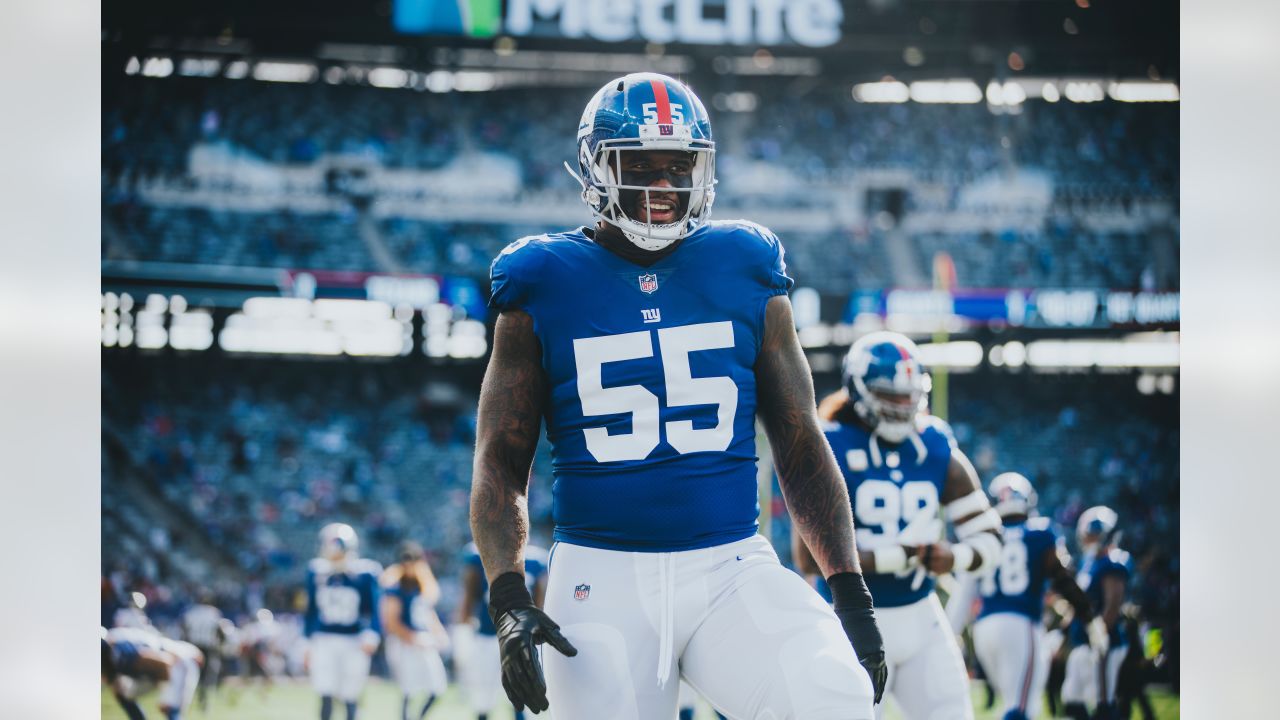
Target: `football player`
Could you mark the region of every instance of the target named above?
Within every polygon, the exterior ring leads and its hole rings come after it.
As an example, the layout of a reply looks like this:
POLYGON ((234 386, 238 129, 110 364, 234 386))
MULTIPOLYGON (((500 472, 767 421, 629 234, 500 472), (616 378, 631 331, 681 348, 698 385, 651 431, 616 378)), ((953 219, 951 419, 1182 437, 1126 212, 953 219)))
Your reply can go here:
MULTIPOLYGON (((967 675, 959 647, 934 589, 934 576, 955 571, 983 574, 992 570, 1000 558, 1000 520, 982 490, 974 468, 957 446, 947 422, 926 414, 930 383, 914 343, 900 333, 879 332, 866 335, 853 344, 842 365, 843 389, 825 399, 819 412, 828 423, 824 431, 844 474, 857 526, 858 548, 883 631, 889 669, 887 687, 908 720, 944 720, 973 717, 967 675), (952 524, 958 543, 944 541, 942 514, 952 524)), ((798 570, 812 574, 819 569, 802 538, 794 537, 793 550, 798 570)))
POLYGON ((222 632, 223 613, 215 606, 213 593, 207 589, 202 589, 199 594, 199 602, 187 609, 182 616, 182 625, 183 639, 199 648, 205 659, 200 676, 197 694, 197 700, 202 712, 207 712, 209 688, 218 686, 221 669, 221 646, 224 639, 222 632))
POLYGON ((379 596, 378 577, 382 569, 375 561, 359 558, 357 535, 350 525, 332 522, 320 531, 320 557, 311 560, 306 577, 307 606, 304 621, 304 633, 309 640, 306 661, 312 684, 321 697, 320 719, 330 720, 334 697, 345 702, 347 720, 355 720, 358 700, 369 674, 371 658, 380 644, 381 626, 378 608, 379 596))
POLYGON ((1003 704, 1003 720, 1029 720, 1038 716, 1048 671, 1049 652, 1041 624, 1046 587, 1051 584, 1055 592, 1069 602, 1078 618, 1096 632, 1101 629, 1097 623, 1090 624, 1092 613, 1089 601, 1070 573, 1065 547, 1050 526, 1048 518, 1033 516, 1037 496, 1029 480, 1020 473, 1006 472, 995 477, 987 489, 1004 524, 1004 542, 1000 562, 995 572, 984 576, 977 584, 983 604, 973 630, 975 652, 985 670, 988 683, 1001 697, 1003 704))
POLYGON ((400 548, 400 562, 389 568, 382 578, 382 624, 386 634, 386 657, 394 678, 402 691, 402 720, 412 720, 410 708, 413 695, 426 693, 425 701, 416 717, 420 720, 425 717, 438 696, 446 690, 447 679, 440 651, 448 646, 448 637, 435 611, 435 605, 440 596, 440 587, 419 544, 407 540, 400 548))
POLYGON ((592 97, 580 119, 576 143, 578 177, 593 225, 518 239, 493 261, 491 307, 498 311, 493 348, 480 397, 470 523, 490 586, 490 610, 499 640, 505 689, 514 704, 540 711, 552 704, 557 718, 674 718, 681 677, 730 717, 869 718, 883 678, 883 648, 858 560, 847 493, 815 413, 811 373, 795 332, 782 244, 772 232, 751 222, 708 220, 715 191, 715 147, 706 108, 687 85, 664 75, 638 73, 611 80, 592 97), (778 561, 768 541, 757 534, 755 415, 766 429, 794 520, 836 593, 835 612, 778 561), (545 613, 535 607, 523 576, 529 471, 544 416, 554 456, 554 534, 545 613))
MULTIPOLYGON (((503 675, 496 630, 489 612, 489 588, 475 543, 469 543, 464 551, 462 577, 463 598, 458 607, 455 636, 460 638, 455 653, 461 683, 478 720, 486 720, 493 707, 503 675)), ((547 551, 535 545, 525 545, 524 574, 528 591, 537 607, 543 607, 546 585, 547 551)), ((523 720, 524 713, 518 706, 515 711, 516 720, 523 720)))
POLYGON ((1117 514, 1107 506, 1094 506, 1085 510, 1077 521, 1077 534, 1080 550, 1076 581, 1085 591, 1103 627, 1103 633, 1092 632, 1092 627, 1077 620, 1071 626, 1071 642, 1075 645, 1067 657, 1066 674, 1061 693, 1065 714, 1074 720, 1108 720, 1119 717, 1117 710, 1117 679, 1129 650, 1129 641, 1121 626, 1121 613, 1131 569, 1129 554, 1118 548, 1117 514), (1087 710, 1093 705, 1093 716, 1087 710))
POLYGON ((110 630, 101 627, 101 674, 130 720, 143 720, 145 715, 134 698, 135 680, 147 680, 159 683, 159 704, 162 715, 167 720, 179 720, 191 704, 200 676, 200 667, 204 659, 200 650, 190 643, 166 638, 153 630, 130 627, 117 627, 110 630))

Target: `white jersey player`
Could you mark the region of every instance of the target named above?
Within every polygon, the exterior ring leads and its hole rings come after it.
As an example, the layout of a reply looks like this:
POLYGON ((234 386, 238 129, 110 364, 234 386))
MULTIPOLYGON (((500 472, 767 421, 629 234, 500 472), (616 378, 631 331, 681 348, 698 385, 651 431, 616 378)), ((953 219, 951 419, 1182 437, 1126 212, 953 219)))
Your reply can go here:
POLYGON ((368 678, 372 656, 380 644, 381 632, 378 578, 382 569, 375 561, 358 558, 358 538, 350 525, 334 522, 322 529, 320 535, 320 556, 310 562, 306 578, 307 607, 304 622, 304 632, 308 639, 307 663, 313 687, 321 696, 320 719, 330 720, 335 697, 345 703, 347 720, 355 720, 358 700, 368 678))
POLYGON ((205 661, 202 668, 197 696, 198 703, 203 711, 207 710, 209 689, 216 686, 221 672, 221 644, 223 639, 221 624, 224 618, 222 613, 213 603, 213 595, 206 591, 201 593, 200 602, 187 609, 182 616, 182 629, 184 639, 199 648, 204 655, 205 661))
POLYGON ((197 647, 184 641, 169 639, 152 630, 130 627, 119 627, 109 630, 101 628, 101 665, 102 677, 111 687, 121 706, 132 720, 140 720, 145 717, 133 696, 136 679, 146 679, 159 683, 158 704, 166 720, 180 720, 191 704, 198 684, 203 655, 197 647))

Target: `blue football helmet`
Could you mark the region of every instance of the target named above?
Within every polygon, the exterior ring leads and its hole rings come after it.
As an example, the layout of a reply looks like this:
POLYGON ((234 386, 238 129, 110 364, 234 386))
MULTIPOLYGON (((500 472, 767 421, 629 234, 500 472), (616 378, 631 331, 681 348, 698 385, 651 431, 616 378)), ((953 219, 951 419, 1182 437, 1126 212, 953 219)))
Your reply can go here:
POLYGON ((1036 505, 1038 500, 1037 495, 1029 480, 1020 473, 1012 472, 1006 472, 996 476, 989 484, 988 493, 994 502, 995 509, 1002 518, 1019 515, 1029 515, 1036 505))
POLYGON ((714 198, 715 172, 715 150, 709 118, 702 102, 685 83, 658 73, 634 73, 610 81, 595 94, 582 114, 577 134, 578 171, 564 164, 582 186, 582 196, 595 218, 617 226, 629 241, 646 251, 660 250, 693 233, 708 218, 714 198), (638 150, 691 152, 692 172, 661 191, 675 193, 685 208, 682 215, 676 207, 672 223, 656 224, 645 218, 632 218, 627 211, 626 197, 644 193, 647 208, 651 189, 648 184, 624 184, 621 159, 622 152, 638 150))
POLYGON ((931 379, 919 361, 919 350, 907 336, 891 332, 875 332, 862 337, 852 345, 843 362, 842 379, 858 417, 871 427, 876 435, 890 442, 901 442, 915 432, 917 415, 926 410, 931 379))

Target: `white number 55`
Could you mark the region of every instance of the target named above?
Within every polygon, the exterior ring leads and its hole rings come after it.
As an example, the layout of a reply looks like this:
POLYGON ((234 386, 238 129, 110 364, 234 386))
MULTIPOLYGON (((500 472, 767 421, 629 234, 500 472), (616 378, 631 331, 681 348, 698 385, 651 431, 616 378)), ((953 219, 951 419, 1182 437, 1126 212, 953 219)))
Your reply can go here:
MULTIPOLYGON (((652 332, 644 331, 574 340, 574 348, 579 394, 585 416, 629 413, 632 417, 632 432, 610 435, 605 427, 589 428, 584 431, 587 449, 598 462, 645 459, 659 443, 659 399, 641 385, 602 387, 602 367, 605 363, 653 357, 652 332)), ((731 442, 739 389, 729 376, 692 378, 688 354, 698 351, 735 347, 732 322, 724 321, 661 329, 657 331, 669 407, 717 405, 717 425, 711 428, 695 429, 691 420, 668 421, 665 425, 667 442, 680 454, 726 450, 731 442)))

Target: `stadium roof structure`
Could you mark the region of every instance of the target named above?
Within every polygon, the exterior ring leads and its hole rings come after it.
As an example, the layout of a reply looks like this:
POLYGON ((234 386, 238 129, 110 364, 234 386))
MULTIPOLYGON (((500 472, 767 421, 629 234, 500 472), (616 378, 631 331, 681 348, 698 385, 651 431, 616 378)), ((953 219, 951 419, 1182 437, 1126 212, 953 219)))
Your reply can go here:
POLYGON ((184 4, 161 0, 106 0, 103 4, 103 35, 107 66, 115 59, 152 52, 363 61, 423 70, 454 65, 457 49, 496 50, 497 62, 534 67, 544 59, 525 50, 592 54, 635 53, 639 58, 686 57, 692 65, 684 73, 815 75, 837 82, 861 82, 889 75, 902 79, 959 75, 984 80, 1032 75, 1084 75, 1174 80, 1178 79, 1178 5, 1154 0, 685 0, 604 3, 593 0, 382 0, 367 3, 344 0, 198 0, 184 4), (752 64, 725 63, 725 55, 758 60, 752 64))

